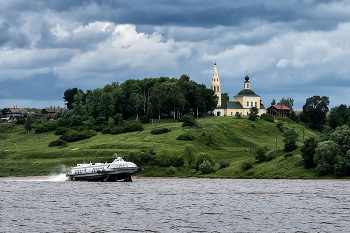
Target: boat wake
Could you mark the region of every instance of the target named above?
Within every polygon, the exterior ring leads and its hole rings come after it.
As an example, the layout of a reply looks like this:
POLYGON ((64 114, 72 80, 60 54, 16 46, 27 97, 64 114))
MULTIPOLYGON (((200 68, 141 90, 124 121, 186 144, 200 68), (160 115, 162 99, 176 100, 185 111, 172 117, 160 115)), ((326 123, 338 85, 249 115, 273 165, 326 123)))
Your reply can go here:
POLYGON ((70 178, 66 177, 66 174, 60 174, 56 175, 48 177, 48 181, 53 181, 57 182, 62 181, 68 181, 69 179, 70 178))

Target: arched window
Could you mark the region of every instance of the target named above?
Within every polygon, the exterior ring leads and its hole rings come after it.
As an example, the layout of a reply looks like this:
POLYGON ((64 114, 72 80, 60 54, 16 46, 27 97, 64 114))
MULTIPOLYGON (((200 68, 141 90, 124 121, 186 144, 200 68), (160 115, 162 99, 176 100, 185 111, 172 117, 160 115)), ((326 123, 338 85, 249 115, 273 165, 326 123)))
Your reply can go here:
POLYGON ((218 93, 220 91, 220 87, 218 85, 217 89, 218 93))
POLYGON ((214 91, 216 91, 216 87, 214 85, 214 91))

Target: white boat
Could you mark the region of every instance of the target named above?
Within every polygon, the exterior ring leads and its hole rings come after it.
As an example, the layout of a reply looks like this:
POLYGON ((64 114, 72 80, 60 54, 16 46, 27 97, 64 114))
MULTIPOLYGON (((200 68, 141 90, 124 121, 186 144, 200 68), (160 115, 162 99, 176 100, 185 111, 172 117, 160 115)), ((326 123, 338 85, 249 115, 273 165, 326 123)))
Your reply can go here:
POLYGON ((116 153, 116 159, 111 163, 99 163, 79 164, 78 163, 76 167, 72 167, 70 173, 66 174, 67 178, 68 176, 70 180, 78 181, 76 180, 100 181, 112 181, 123 180, 126 182, 132 181, 131 176, 133 174, 137 171, 138 168, 136 164, 129 162, 124 161, 121 157, 118 157, 116 153))

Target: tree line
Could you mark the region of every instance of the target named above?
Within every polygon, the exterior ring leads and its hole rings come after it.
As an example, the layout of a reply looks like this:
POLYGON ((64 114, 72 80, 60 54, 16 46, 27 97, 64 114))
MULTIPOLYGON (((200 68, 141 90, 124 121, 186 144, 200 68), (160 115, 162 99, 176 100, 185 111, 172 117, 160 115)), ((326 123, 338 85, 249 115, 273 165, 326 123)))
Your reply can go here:
POLYGON ((63 98, 66 102, 68 109, 73 111, 74 115, 87 115, 100 120, 108 121, 108 119, 116 116, 116 114, 122 114, 123 119, 128 119, 132 117, 137 119, 141 116, 145 116, 151 118, 158 118, 159 122, 162 116, 172 116, 174 120, 187 113, 191 112, 197 117, 201 114, 205 114, 215 108, 217 104, 217 98, 214 91, 208 88, 203 84, 199 84, 190 79, 189 75, 181 75, 180 79, 166 77, 152 78, 147 78, 140 80, 129 79, 120 84, 116 82, 106 85, 102 88, 97 88, 93 90, 87 90, 85 94, 81 89, 76 88, 68 89, 64 92, 63 98))

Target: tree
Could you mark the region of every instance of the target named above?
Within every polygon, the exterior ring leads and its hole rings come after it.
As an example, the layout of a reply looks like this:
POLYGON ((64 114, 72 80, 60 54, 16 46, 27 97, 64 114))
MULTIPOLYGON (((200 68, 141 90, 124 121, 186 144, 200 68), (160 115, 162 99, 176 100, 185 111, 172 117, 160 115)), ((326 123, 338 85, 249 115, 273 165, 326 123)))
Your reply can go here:
POLYGON ((285 99, 284 97, 276 104, 279 105, 283 105, 289 107, 291 109, 293 109, 293 105, 294 101, 293 98, 289 98, 285 99))
POLYGON ((140 107, 144 104, 144 100, 142 96, 138 93, 133 93, 130 98, 135 108, 136 112, 136 119, 138 119, 138 114, 140 107))
POLYGON ((290 119, 298 123, 299 123, 299 118, 296 114, 294 110, 291 110, 290 119))
POLYGON ((307 99, 305 104, 303 107, 304 118, 305 122, 309 125, 310 128, 314 129, 321 130, 326 122, 326 115, 329 109, 328 108, 329 102, 330 104, 329 97, 324 96, 322 97, 318 96, 314 96, 307 99))
POLYGON ((276 100, 274 98, 271 103, 271 105, 276 105, 276 100))
POLYGON ((250 109, 249 116, 249 120, 254 121, 257 119, 257 114, 258 116, 259 111, 257 107, 251 107, 250 109))
POLYGON ((339 155, 339 146, 335 143, 332 141, 325 141, 319 143, 315 151, 314 160, 315 164, 317 164, 317 165, 316 169, 322 174, 328 174, 333 173, 334 169, 334 165, 336 164, 338 155, 339 155))
POLYGON ((335 142, 338 146, 339 144, 340 152, 340 156, 344 157, 348 150, 350 150, 350 131, 349 126, 345 125, 344 125, 340 127, 337 127, 335 131, 329 135, 329 140, 335 142))
POLYGON ((305 168, 307 169, 311 168, 316 167, 316 164, 314 162, 314 155, 318 144, 315 138, 313 137, 309 137, 311 138, 306 139, 303 146, 301 147, 300 152, 301 152, 304 163, 305 168))
POLYGON ((289 130, 283 134, 284 138, 283 141, 285 144, 284 148, 287 152, 295 150, 297 148, 296 141, 297 137, 298 139, 298 134, 294 129, 290 129, 292 130, 289 130))
POLYGON ((160 119, 162 110, 164 106, 163 106, 166 100, 166 95, 167 93, 163 84, 159 83, 157 83, 157 84, 153 86, 153 89, 151 93, 150 99, 153 107, 158 113, 159 122, 160 124, 160 119))
POLYGON ((10 111, 9 110, 9 108, 5 108, 1 110, 1 114, 4 115, 6 115, 6 112, 10 111))
POLYGON ((229 97, 228 93, 222 93, 221 96, 221 100, 224 101, 229 101, 229 97))
POLYGON ((31 116, 28 116, 24 125, 25 129, 28 133, 28 135, 33 127, 32 124, 33 123, 32 118, 31 116))
POLYGON ((186 144, 184 150, 184 157, 187 162, 189 166, 191 166, 196 162, 195 147, 191 144, 186 144))
POLYGON ((79 92, 75 95, 74 96, 74 102, 72 103, 73 109, 74 116, 75 115, 84 115, 86 111, 85 107, 83 106, 84 94, 80 92, 79 92))
POLYGON ((350 114, 350 106, 348 109, 346 105, 342 104, 339 106, 338 106, 331 108, 329 116, 329 126, 334 129, 339 126, 341 126, 348 123, 348 121, 350 114))
POLYGON ((334 172, 336 176, 340 177, 345 176, 350 174, 350 150, 349 150, 344 157, 340 156, 337 157, 337 162, 334 166, 334 172))
POLYGON ((77 88, 71 88, 73 89, 68 89, 64 92, 64 96, 63 98, 67 103, 66 102, 67 106, 67 109, 72 109, 73 106, 72 105, 74 101, 74 96, 79 92, 81 92, 84 96, 82 101, 84 102, 81 104, 85 105, 86 103, 86 96, 82 90, 77 88))

